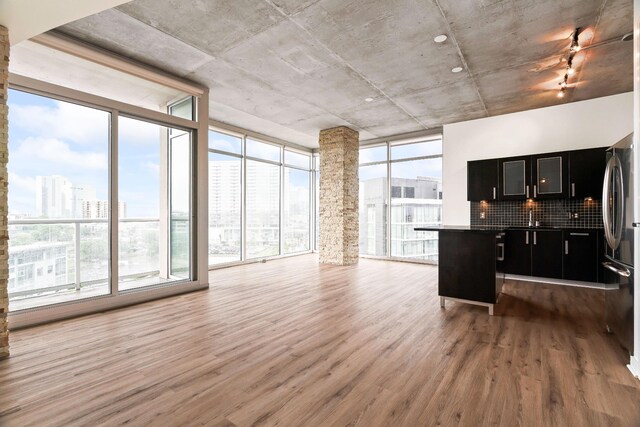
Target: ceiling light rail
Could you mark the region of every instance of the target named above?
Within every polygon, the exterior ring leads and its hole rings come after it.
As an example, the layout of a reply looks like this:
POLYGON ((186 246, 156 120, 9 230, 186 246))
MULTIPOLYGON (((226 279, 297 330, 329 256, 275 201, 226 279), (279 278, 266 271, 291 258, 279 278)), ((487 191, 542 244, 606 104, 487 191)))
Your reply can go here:
POLYGON ((564 98, 567 90, 569 78, 575 74, 575 68, 573 62, 575 56, 582 48, 579 43, 579 35, 581 31, 581 27, 577 27, 574 31, 571 36, 571 42, 569 47, 569 51, 567 59, 567 64, 566 71, 561 82, 559 83, 560 89, 557 95, 560 98, 564 98))

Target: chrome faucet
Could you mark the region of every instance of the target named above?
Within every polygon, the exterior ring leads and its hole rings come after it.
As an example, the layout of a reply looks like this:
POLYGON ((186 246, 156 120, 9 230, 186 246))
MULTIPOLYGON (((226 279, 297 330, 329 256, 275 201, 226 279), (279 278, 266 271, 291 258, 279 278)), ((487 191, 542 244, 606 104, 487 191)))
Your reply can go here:
POLYGON ((534 225, 533 216, 533 212, 531 208, 529 211, 529 220, 528 225, 529 227, 533 227, 534 225))

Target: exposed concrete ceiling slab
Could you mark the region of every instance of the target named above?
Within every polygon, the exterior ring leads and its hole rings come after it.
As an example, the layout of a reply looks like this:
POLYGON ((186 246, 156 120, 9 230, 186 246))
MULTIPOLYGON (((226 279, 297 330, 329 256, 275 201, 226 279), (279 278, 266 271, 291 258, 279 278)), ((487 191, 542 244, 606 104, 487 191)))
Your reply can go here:
POLYGON ((185 76, 212 59, 210 56, 186 43, 146 24, 116 9, 111 9, 78 21, 64 28, 68 34, 109 50, 117 52, 131 58, 165 70, 180 76, 185 76), (144 45, 152 48, 142 49, 144 45))
POLYGON ((200 0, 137 0, 124 5, 118 9, 143 22, 212 55, 216 55, 227 50, 232 46, 251 38, 284 19, 282 15, 270 5, 263 1, 247 0, 204 1, 200 0))
POLYGON ((210 86, 210 114, 211 118, 311 147, 317 147, 318 131, 324 128, 343 125, 359 130, 362 140, 419 131, 449 123, 625 92, 633 89, 631 46, 615 40, 632 30, 632 0, 430 0, 211 0, 135 0, 117 8, 61 27, 62 32, 210 86), (601 44, 577 55, 578 74, 571 78, 567 96, 561 100, 555 95, 564 72, 571 33, 577 27, 582 27, 581 44, 601 44), (434 36, 445 33, 449 38, 442 44, 433 43, 434 36), (455 74, 450 69, 461 65, 463 72, 455 74))

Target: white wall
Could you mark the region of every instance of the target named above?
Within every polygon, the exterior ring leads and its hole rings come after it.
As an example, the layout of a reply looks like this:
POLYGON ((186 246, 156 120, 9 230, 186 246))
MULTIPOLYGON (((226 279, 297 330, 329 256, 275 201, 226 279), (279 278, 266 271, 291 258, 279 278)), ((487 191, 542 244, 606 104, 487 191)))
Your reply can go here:
POLYGON ((610 146, 633 131, 633 92, 510 114, 445 125, 443 131, 444 144, 443 159, 443 223, 447 225, 468 225, 470 221, 469 206, 467 199, 467 176, 466 171, 467 161, 494 158, 587 148, 610 146))

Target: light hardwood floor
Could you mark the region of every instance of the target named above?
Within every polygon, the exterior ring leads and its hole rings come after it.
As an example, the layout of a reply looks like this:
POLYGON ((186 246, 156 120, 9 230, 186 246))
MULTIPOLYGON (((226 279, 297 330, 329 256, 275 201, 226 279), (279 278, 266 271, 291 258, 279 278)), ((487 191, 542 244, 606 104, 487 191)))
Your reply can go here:
POLYGON ((11 335, 12 358, 0 362, 0 426, 90 425, 203 425, 226 426, 271 425, 294 426, 399 426, 448 425, 563 426, 640 425, 640 383, 626 370, 627 356, 604 331, 602 319, 603 291, 525 283, 508 283, 492 318, 484 308, 447 302, 447 309, 440 309, 437 294, 437 267, 363 259, 354 267, 319 266, 314 254, 210 272, 212 289, 104 313, 15 332, 11 335))

